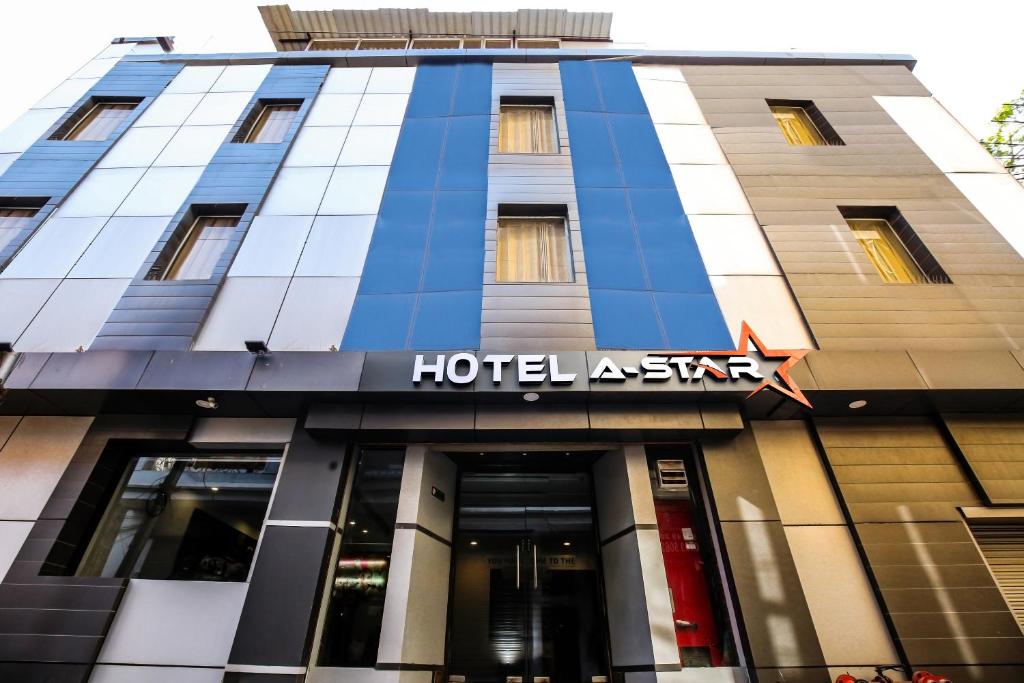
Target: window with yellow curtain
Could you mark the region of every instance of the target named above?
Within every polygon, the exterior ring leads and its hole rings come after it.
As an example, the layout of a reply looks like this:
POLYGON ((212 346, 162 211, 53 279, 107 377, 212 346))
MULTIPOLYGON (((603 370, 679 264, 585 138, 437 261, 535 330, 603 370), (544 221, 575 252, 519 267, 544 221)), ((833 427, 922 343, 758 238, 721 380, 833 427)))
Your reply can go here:
POLYGON ((498 151, 502 153, 554 153, 558 152, 554 126, 553 107, 549 105, 501 104, 500 109, 498 151))
POLYGON ((264 106, 245 139, 245 143, 279 143, 284 140, 295 116, 301 106, 296 103, 287 104, 270 104, 264 106))
POLYGON ((162 279, 169 280, 205 280, 211 277, 218 261, 228 247, 230 240, 239 221, 238 216, 201 216, 196 220, 169 264, 162 279))
POLYGON ((846 219, 852 232, 885 283, 912 283, 921 284, 930 282, 921 268, 913 258, 889 222, 883 219, 846 219))
POLYGON ((571 282, 568 240, 564 218, 558 217, 499 217, 497 233, 497 259, 496 282, 571 282))
POLYGON ((88 141, 103 141, 108 139, 137 106, 137 102, 101 102, 94 105, 89 111, 65 136, 65 140, 88 141))
POLYGON ((826 140, 812 120, 805 108, 798 106, 791 106, 771 105, 770 107, 778 127, 789 144, 793 146, 821 146, 827 144, 826 140))

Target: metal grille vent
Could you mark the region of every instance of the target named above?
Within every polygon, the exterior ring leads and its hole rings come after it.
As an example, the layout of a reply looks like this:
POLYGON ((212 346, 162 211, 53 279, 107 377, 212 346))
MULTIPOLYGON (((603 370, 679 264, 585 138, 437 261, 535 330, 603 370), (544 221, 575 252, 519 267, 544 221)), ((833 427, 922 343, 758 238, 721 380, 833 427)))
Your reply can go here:
POLYGON ((688 482, 683 460, 656 460, 656 468, 659 488, 672 491, 684 491, 688 489, 688 482))
POLYGON ((1024 628, 1024 523, 1002 524, 984 524, 972 521, 969 526, 994 577, 1018 623, 1024 628))

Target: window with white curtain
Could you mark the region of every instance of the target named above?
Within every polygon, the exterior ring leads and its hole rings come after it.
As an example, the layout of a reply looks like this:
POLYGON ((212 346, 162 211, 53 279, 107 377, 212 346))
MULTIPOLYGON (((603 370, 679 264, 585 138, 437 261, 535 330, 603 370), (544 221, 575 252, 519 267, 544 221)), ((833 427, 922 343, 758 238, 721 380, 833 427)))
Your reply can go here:
POLYGON ((572 282, 569 252, 569 245, 565 219, 561 217, 499 217, 497 231, 496 282, 572 282))
POLYGON ((299 103, 285 103, 264 105, 244 140, 247 143, 280 143, 284 140, 295 117, 300 108, 299 103))
POLYGON ((113 133, 130 115, 133 110, 138 106, 138 102, 131 101, 119 102, 97 102, 71 129, 64 138, 65 140, 86 141, 103 141, 108 139, 113 133))
POLYGON ((239 216, 200 216, 193 224, 167 268, 163 277, 166 280, 205 280, 211 277, 218 261, 229 246, 230 239, 239 221, 239 216))
POLYGON ((21 232, 24 227, 28 225, 31 219, 39 210, 35 208, 6 207, 0 206, 0 250, 9 245, 21 232))
POLYGON ((500 107, 498 153, 556 153, 558 149, 555 131, 553 106, 549 104, 510 104, 502 103, 500 107))

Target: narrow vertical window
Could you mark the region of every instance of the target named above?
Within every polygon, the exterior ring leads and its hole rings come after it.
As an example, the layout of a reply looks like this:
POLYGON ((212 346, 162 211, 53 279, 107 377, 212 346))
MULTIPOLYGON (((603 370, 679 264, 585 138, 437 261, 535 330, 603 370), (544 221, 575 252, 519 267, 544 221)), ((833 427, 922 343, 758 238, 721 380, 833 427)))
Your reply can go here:
POLYGON ((496 282, 566 282, 572 281, 565 219, 561 217, 515 217, 499 217, 497 233, 496 282))
POLYGON ((815 105, 811 101, 766 100, 779 129, 788 144, 792 146, 832 146, 845 144, 815 105))
POLYGON ((500 107, 498 151, 502 153, 554 153, 558 152, 554 121, 554 110, 552 104, 510 104, 502 103, 500 107))
POLYGON ((128 117, 137 106, 138 102, 99 102, 94 105, 70 130, 64 138, 65 140, 84 141, 103 141, 108 139, 113 133, 128 117))
POLYGON ((32 217, 36 215, 38 209, 34 208, 8 207, 0 206, 0 252, 15 240, 21 231, 30 221, 32 217))
POLYGON ((239 216, 199 216, 189 230, 166 270, 162 279, 169 280, 206 280, 212 276, 217 263, 228 247, 230 239, 239 221, 239 216))
POLYGON ((245 138, 244 143, 281 143, 286 137, 289 129, 300 107, 299 103, 286 103, 282 104, 269 104, 263 106, 245 138))
POLYGON ((888 283, 926 283, 927 279, 922 270, 914 260, 887 220, 883 219, 847 219, 848 224, 857 240, 883 280, 888 283))

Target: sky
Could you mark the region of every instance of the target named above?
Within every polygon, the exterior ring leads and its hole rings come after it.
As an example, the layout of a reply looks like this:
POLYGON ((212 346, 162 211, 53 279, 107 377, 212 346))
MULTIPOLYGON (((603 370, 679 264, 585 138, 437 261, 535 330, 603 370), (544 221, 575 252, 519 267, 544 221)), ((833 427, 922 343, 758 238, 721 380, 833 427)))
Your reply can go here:
MULTIPOLYGON (((907 53, 917 58, 916 76, 977 138, 990 132, 992 113, 1024 88, 1024 66, 1018 45, 996 36, 1024 23, 1024 2, 1018 0, 788 0, 779 3, 766 0, 634 0, 624 4, 622 0, 420 1, 293 0, 292 9, 427 7, 436 11, 514 10, 522 7, 614 12, 612 35, 617 41, 646 43, 650 49, 907 53)), ((242 0, 8 0, 0 6, 0 108, 0 130, 96 54, 115 36, 174 35, 177 52, 253 52, 273 49, 257 9, 258 2, 242 0)))

